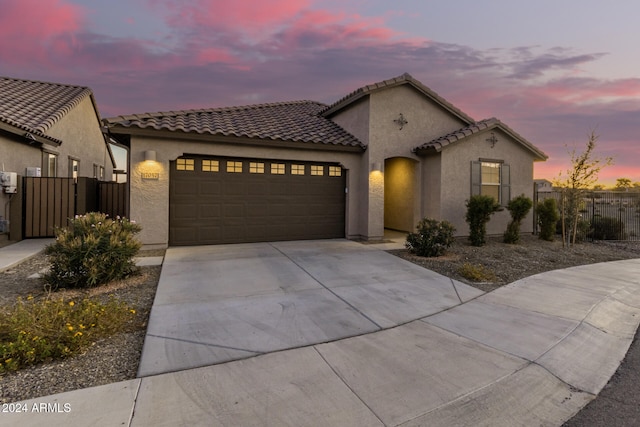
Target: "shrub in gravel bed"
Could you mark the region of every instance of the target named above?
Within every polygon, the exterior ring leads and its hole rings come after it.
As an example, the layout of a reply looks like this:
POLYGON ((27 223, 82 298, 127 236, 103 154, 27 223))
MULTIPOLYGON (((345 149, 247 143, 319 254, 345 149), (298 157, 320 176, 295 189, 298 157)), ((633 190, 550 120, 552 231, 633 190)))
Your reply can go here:
POLYGON ((446 221, 440 222, 434 219, 424 218, 417 224, 417 232, 408 234, 405 245, 410 252, 420 256, 431 257, 435 257, 443 255, 446 250, 453 244, 455 228, 452 224, 446 221))
POLYGON ((125 303, 112 298, 104 303, 90 299, 84 299, 79 301, 47 298, 37 299, 30 296, 25 299, 18 298, 17 303, 0 311, 0 374, 27 366, 63 358, 80 353, 98 339, 123 330, 135 317, 136 311, 125 303))
POLYGON ((509 211, 512 218, 508 225, 503 237, 505 243, 513 244, 519 242, 520 238, 520 228, 522 220, 524 219, 531 209, 533 204, 531 199, 523 194, 510 200, 507 206, 507 210, 509 211))
POLYGON ((536 205, 537 220, 540 227, 540 231, 539 238, 548 241, 553 241, 556 233, 556 227, 560 217, 556 200, 552 198, 550 198, 540 202, 536 205))
POLYGON ((69 220, 69 226, 55 229, 56 241, 46 247, 45 252, 49 257, 51 264, 49 271, 44 275, 44 280, 55 289, 59 287, 78 288, 91 287, 106 283, 126 277, 137 270, 133 258, 141 247, 141 243, 135 239, 134 235, 141 231, 141 227, 128 219, 118 217, 111 219, 105 214, 92 212, 69 220))
POLYGON ((466 203, 467 209, 465 219, 469 226, 470 231, 469 240, 473 246, 483 246, 486 242, 486 225, 493 214, 502 209, 498 203, 493 197, 485 195, 473 195, 466 203))
POLYGON ((471 281, 476 282, 492 282, 497 279, 495 274, 489 269, 480 264, 474 264, 465 262, 459 269, 459 274, 463 277, 471 281))

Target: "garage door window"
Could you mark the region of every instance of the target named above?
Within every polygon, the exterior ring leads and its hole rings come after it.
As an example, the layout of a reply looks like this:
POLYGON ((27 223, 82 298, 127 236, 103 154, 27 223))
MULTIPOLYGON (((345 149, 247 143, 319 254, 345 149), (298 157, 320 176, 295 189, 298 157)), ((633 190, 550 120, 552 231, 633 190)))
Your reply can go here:
POLYGON ((181 159, 177 159, 176 164, 176 169, 179 170, 190 171, 194 171, 194 163, 195 165, 194 159, 189 159, 183 158, 181 159))
POLYGON ((258 162, 250 162, 249 172, 255 174, 263 174, 264 172, 264 163, 258 162))
POLYGON ((240 161, 227 161, 227 172, 230 173, 241 173, 242 171, 242 162, 240 161))
POLYGON ((329 166, 329 176, 336 177, 340 177, 342 174, 342 168, 338 166, 329 166))
POLYGON ((292 164, 291 167, 291 174, 294 175, 304 175, 305 173, 305 165, 296 164, 292 164))
POLYGON ((284 175, 285 173, 285 164, 281 163, 272 163, 271 166, 271 174, 276 175, 284 175))
POLYGON ((319 165, 311 165, 311 175, 314 176, 323 176, 324 174, 324 167, 319 165))
POLYGON ((219 161, 215 160, 202 160, 202 171, 205 172, 219 172, 219 161))

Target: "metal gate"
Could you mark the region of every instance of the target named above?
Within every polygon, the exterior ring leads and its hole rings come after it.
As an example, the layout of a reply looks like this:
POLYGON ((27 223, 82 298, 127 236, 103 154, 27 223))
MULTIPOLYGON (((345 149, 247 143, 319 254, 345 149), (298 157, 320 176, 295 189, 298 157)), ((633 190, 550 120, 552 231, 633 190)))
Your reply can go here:
POLYGON ((49 177, 24 177, 22 192, 22 238, 53 237, 55 228, 66 226, 69 219, 76 215, 94 211, 106 213, 113 217, 118 216, 128 216, 128 188, 126 183, 99 182, 96 178, 79 177, 77 181, 72 178, 49 177))

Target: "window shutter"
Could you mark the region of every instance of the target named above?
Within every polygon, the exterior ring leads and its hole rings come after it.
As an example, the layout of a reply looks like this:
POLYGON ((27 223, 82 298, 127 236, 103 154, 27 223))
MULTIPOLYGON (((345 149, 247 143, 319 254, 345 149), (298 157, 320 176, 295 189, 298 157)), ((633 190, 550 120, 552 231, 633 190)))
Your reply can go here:
POLYGON ((471 161, 471 196, 477 195, 481 194, 481 161, 471 161))
POLYGON ((500 169, 501 169, 501 205, 507 205, 510 200, 510 166, 507 164, 503 164, 500 169))

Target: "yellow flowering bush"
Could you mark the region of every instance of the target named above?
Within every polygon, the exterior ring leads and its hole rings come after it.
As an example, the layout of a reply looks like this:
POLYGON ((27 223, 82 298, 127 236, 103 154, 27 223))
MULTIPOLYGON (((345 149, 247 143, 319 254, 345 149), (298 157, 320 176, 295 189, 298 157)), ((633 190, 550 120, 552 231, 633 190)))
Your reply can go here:
POLYGON ((112 297, 106 302, 89 299, 66 301, 62 299, 53 299, 48 296, 42 299, 36 299, 30 296, 25 299, 19 298, 15 305, 0 310, 0 374, 34 364, 67 357, 81 352, 98 339, 126 329, 128 325, 133 325, 135 317, 135 309, 112 297))

